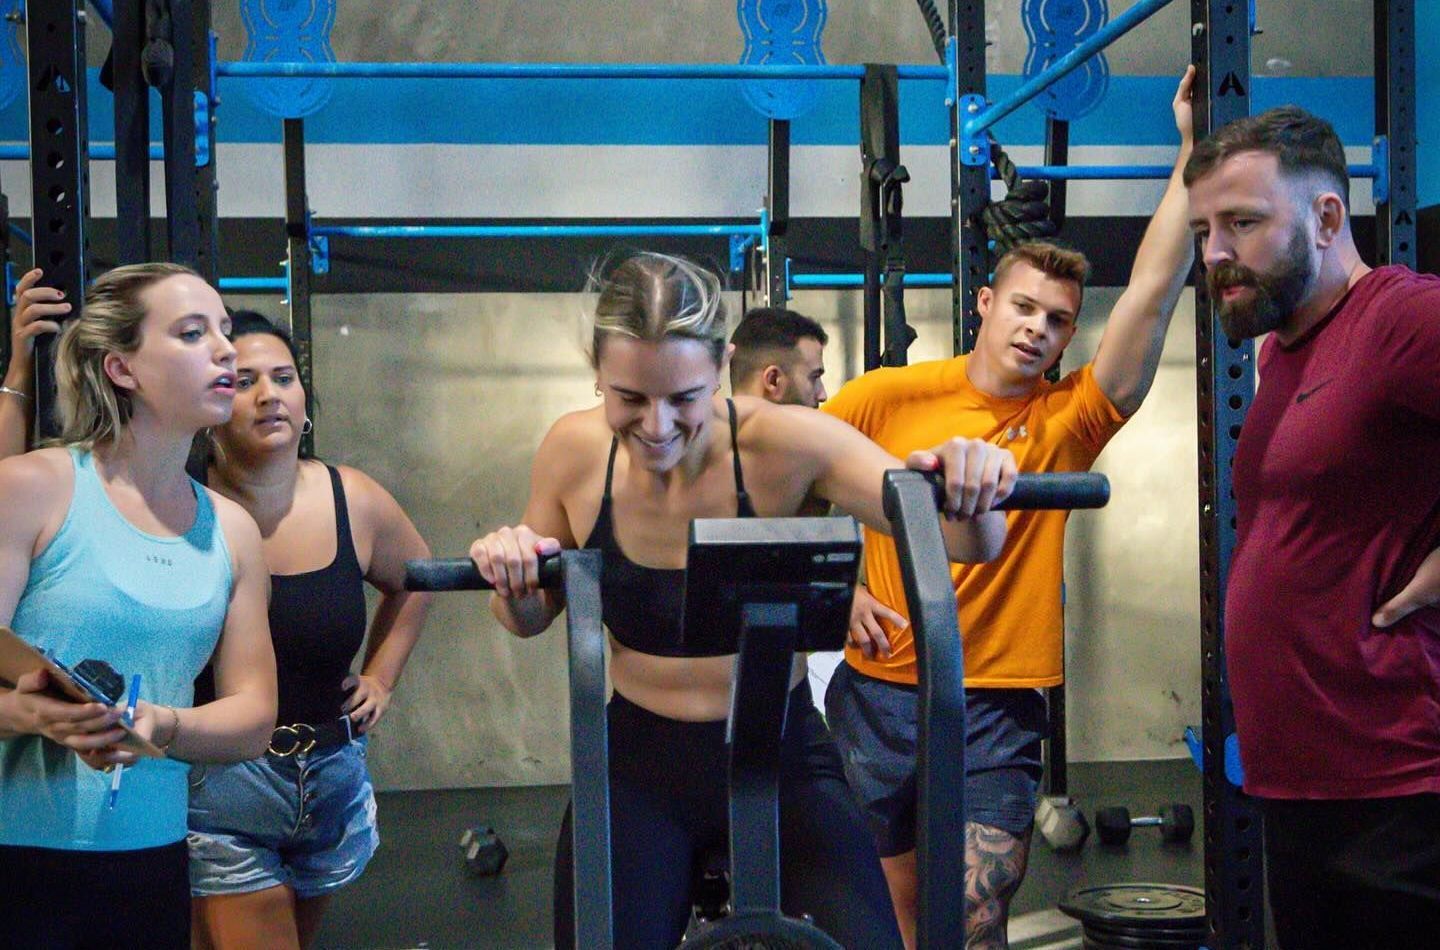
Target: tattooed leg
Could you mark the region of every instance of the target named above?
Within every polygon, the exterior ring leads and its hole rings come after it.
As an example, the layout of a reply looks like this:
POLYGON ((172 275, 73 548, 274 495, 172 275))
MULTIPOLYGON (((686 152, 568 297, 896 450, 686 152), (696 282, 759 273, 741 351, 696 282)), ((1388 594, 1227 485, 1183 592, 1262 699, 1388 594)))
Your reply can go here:
POLYGON ((1005 950, 1008 946, 1006 930, 1010 903, 1025 874, 1031 835, 1029 830, 1022 837, 989 825, 966 822, 966 862, 965 881, 967 908, 966 935, 966 950, 1005 950))

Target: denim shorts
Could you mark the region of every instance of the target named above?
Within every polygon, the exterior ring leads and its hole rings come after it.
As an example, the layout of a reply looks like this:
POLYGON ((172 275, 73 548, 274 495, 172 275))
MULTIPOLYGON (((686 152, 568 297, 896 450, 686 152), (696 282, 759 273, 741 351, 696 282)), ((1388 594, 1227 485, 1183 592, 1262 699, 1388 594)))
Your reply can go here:
MULTIPOLYGON (((912 686, 891 683, 861 674, 843 662, 837 667, 826 693, 827 723, 842 753, 847 779, 874 835, 882 858, 908 853, 916 847, 917 799, 917 690, 912 686)), ((1043 773, 1042 743, 1047 727, 1046 699, 1038 689, 967 689, 967 722, 965 792, 966 821, 996 827, 1018 836, 1027 833, 1033 822, 1039 782, 1043 773)))
POLYGON ((279 885, 290 885, 301 899, 330 892, 358 878, 379 845, 375 798, 366 765, 367 738, 362 736, 318 753, 280 757, 268 753, 258 759, 223 765, 195 765, 191 772, 189 806, 190 891, 196 897, 251 892, 279 885))

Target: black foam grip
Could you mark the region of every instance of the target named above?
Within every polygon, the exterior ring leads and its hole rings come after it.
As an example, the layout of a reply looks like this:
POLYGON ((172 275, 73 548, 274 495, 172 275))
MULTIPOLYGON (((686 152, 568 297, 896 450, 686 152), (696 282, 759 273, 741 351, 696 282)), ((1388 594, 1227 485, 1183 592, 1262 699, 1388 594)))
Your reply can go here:
MULTIPOLYGON (((1078 509, 1104 508, 1110 496, 1109 480, 1105 475, 1091 472, 1068 473, 1020 474, 1011 493, 1003 502, 993 506, 997 510, 1078 509)), ((943 473, 934 471, 923 473, 934 489, 938 508, 944 503, 943 473)))
MULTIPOLYGON (((482 577, 472 560, 468 557, 416 559, 406 561, 405 590, 435 592, 469 590, 492 590, 494 586, 482 577)), ((561 564, 560 555, 541 556, 539 564, 541 587, 558 587, 561 580, 561 564)))

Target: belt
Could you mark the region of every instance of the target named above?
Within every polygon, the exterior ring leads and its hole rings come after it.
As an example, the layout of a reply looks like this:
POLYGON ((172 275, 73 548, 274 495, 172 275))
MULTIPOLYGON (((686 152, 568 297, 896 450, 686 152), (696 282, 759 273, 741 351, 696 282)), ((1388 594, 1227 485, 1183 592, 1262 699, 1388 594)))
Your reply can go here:
POLYGON ((354 734, 350 718, 343 716, 319 725, 300 723, 278 726, 273 731, 267 751, 271 756, 284 757, 307 754, 317 751, 321 751, 347 743, 352 740, 354 734))

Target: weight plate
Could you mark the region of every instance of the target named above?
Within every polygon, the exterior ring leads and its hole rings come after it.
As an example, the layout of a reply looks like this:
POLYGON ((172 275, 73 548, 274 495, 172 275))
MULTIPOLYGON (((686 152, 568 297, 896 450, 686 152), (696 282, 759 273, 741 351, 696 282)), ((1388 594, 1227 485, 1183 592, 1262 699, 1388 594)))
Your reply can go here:
POLYGON ((1161 927, 1182 927, 1204 923, 1205 903, 1203 891, 1190 886, 1148 883, 1124 883, 1077 888, 1068 893, 1059 905, 1061 911, 1086 923, 1092 922, 1125 928, 1150 925, 1161 927))
POLYGON ((841 945, 808 921, 786 917, 774 911, 741 911, 699 928, 685 940, 684 945, 699 950, 842 950, 841 945))
MULTIPOLYGON (((818 65, 826 63, 820 45, 827 14, 826 0, 739 0, 736 8, 745 45, 740 60, 741 64, 774 65, 818 65)), ((744 80, 740 89, 752 108, 769 118, 790 120, 803 115, 815 106, 823 90, 823 83, 811 80, 744 80)))
POLYGON ((1161 937, 1150 935, 1121 934, 1098 931, 1091 925, 1085 925, 1083 933, 1086 941, 1111 950, 1196 950, 1205 938, 1204 932, 1195 933, 1182 937, 1161 937))
POLYGON ((1130 938, 1143 937, 1147 939, 1191 941, 1206 936, 1206 929, 1203 922, 1193 926, 1179 927, 1171 927, 1159 926, 1149 923, 1130 925, 1103 924, 1092 921, 1084 925, 1085 933, 1100 937, 1117 937, 1130 938))
MULTIPOLYGON (((1021 73, 1027 79, 1033 78, 1053 63, 1070 52, 1108 22, 1108 0, 1022 0, 1020 18, 1030 44, 1021 73)), ((1109 69, 1105 53, 1101 50, 1085 61, 1083 65, 1032 99, 1032 105, 1056 120, 1074 121, 1094 110, 1108 91, 1109 69)))
MULTIPOLYGON (((335 57, 330 41, 336 10, 336 0, 240 0, 241 14, 247 37, 243 60, 261 62, 274 61, 333 62, 335 57)), ((333 81, 325 78, 252 78, 244 81, 244 92, 259 109, 277 117, 301 118, 315 113, 329 101, 333 93, 333 81)))
POLYGON ((1189 938, 1180 942, 1155 941, 1149 938, 1126 938, 1119 940, 1112 938, 1092 937, 1087 929, 1082 944, 1083 950, 1199 950, 1203 938, 1189 938))

